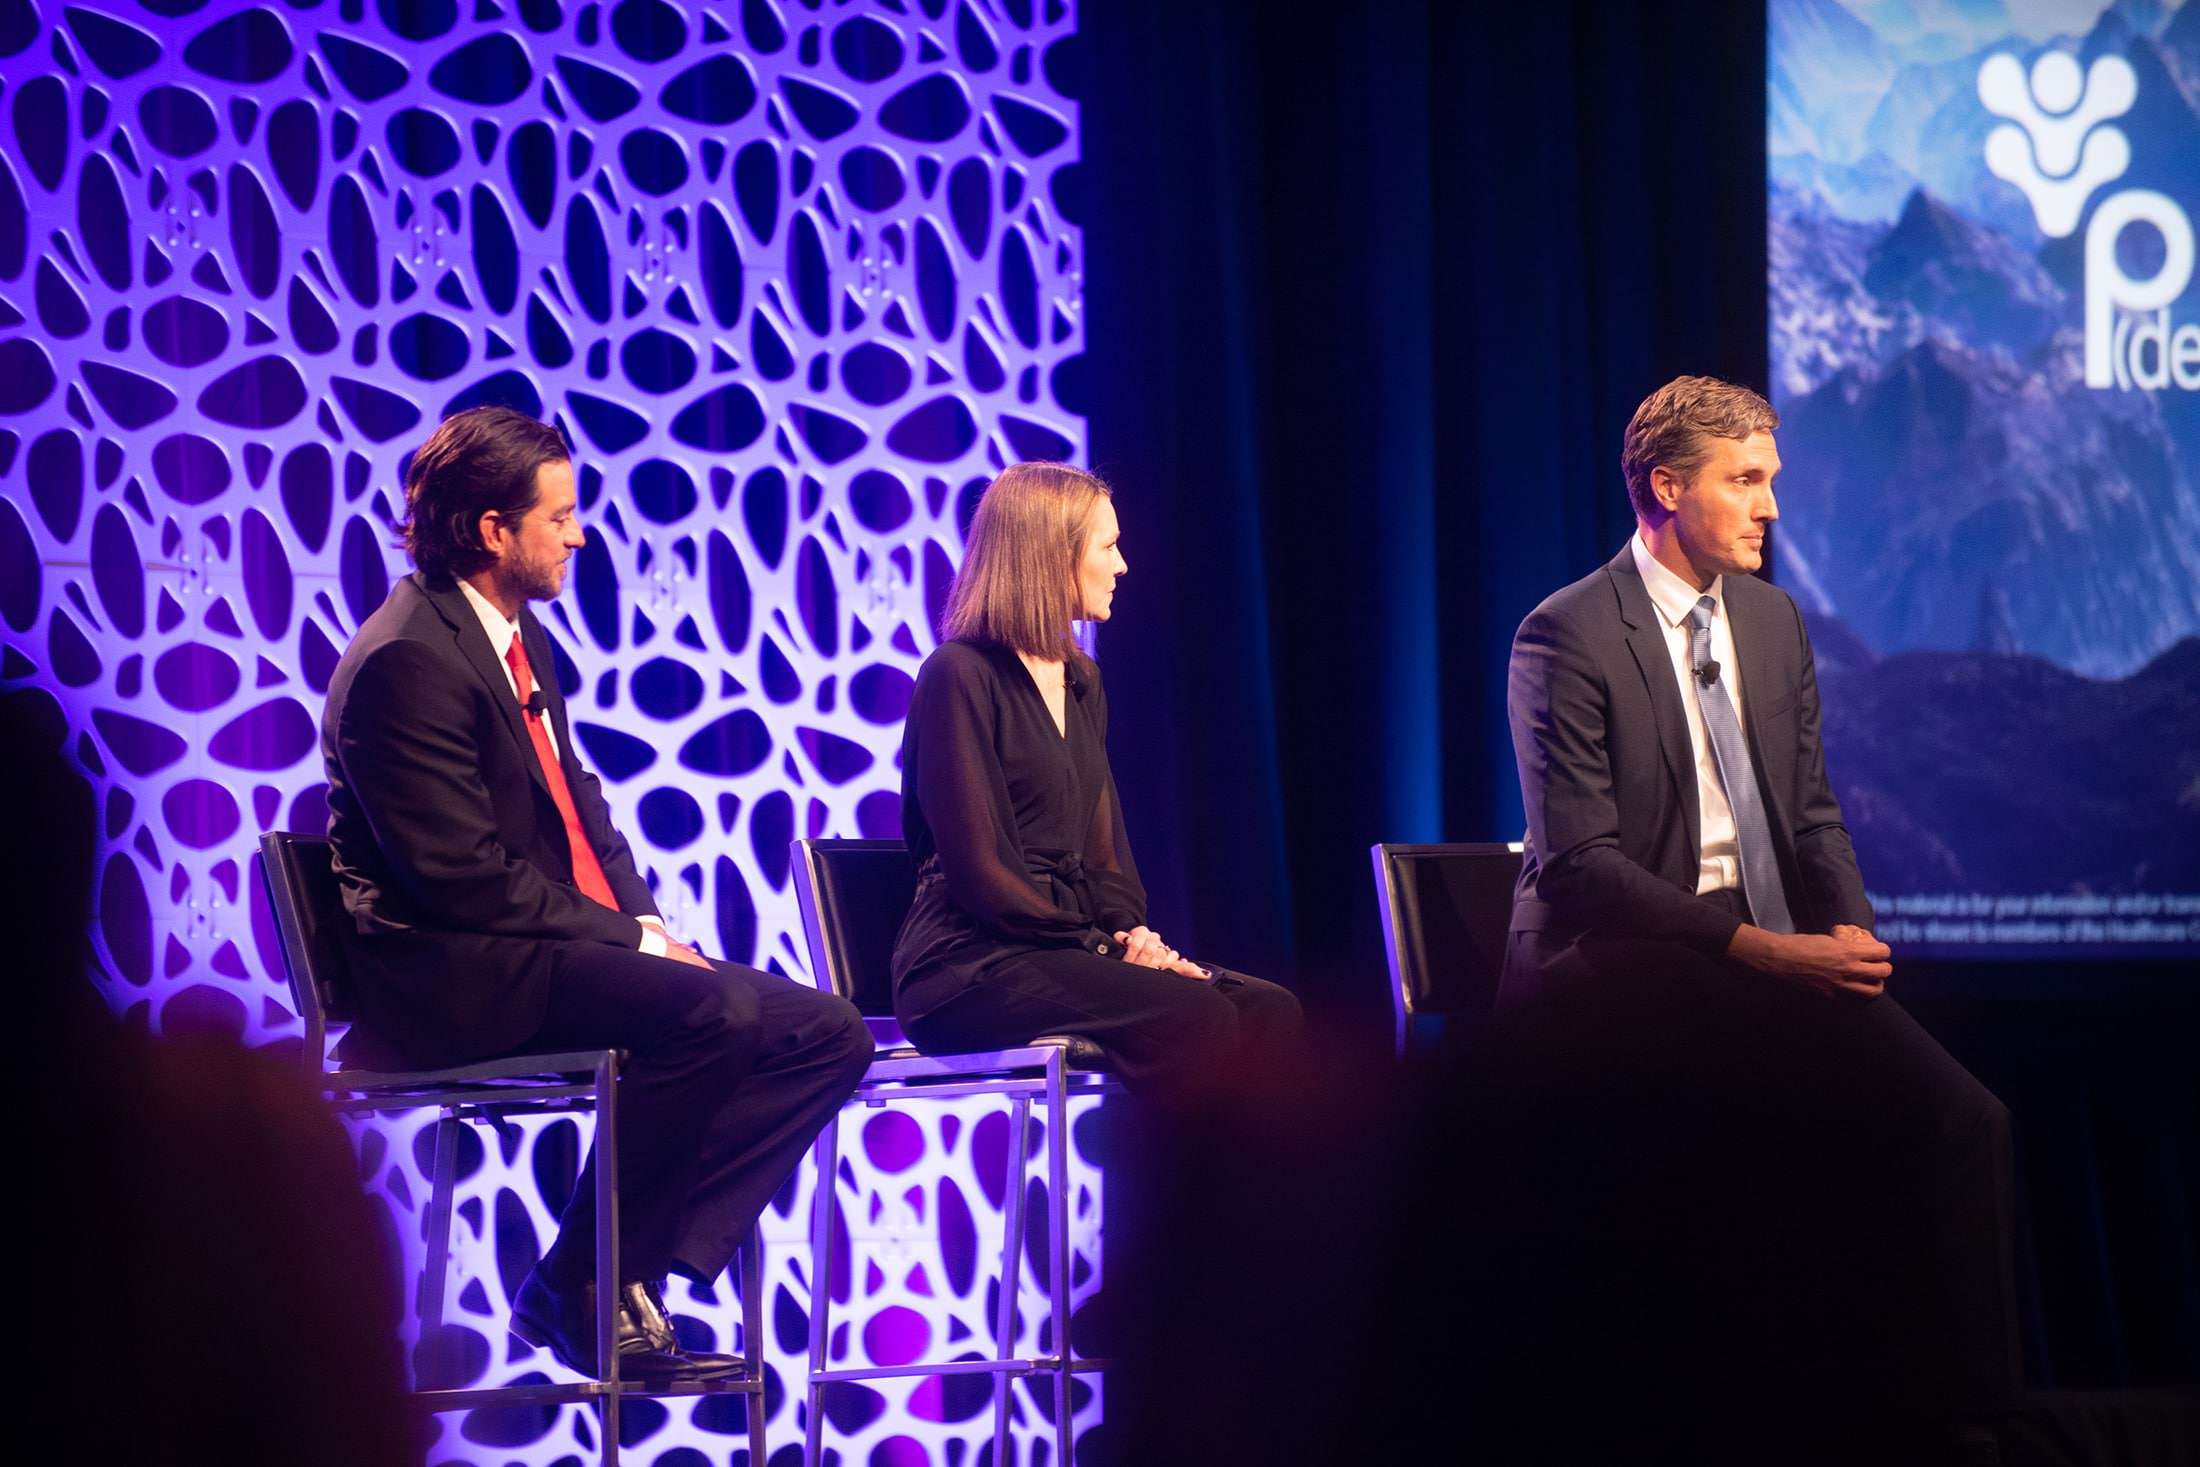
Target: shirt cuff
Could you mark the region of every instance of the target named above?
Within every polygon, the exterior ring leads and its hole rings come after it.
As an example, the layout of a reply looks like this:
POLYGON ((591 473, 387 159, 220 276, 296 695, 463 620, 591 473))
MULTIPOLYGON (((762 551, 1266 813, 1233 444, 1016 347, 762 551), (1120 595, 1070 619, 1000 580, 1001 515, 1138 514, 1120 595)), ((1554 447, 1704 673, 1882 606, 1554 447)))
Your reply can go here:
POLYGON ((665 956, 669 950, 667 933, 656 918, 644 917, 637 919, 642 929, 639 948, 642 953, 653 956, 665 956))

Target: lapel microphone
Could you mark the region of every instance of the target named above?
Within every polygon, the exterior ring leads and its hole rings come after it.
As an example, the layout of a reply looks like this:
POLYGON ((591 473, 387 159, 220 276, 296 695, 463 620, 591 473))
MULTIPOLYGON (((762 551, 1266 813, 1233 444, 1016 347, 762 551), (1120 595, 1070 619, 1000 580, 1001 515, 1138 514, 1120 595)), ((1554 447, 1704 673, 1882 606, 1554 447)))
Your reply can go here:
MULTIPOLYGON (((1696 670, 1696 675, 1701 685, 1708 688, 1717 682, 1720 669, 1719 663, 1715 660, 1708 660, 1696 670)), ((538 691, 536 697, 541 697, 538 691)))
POLYGON ((542 690, 538 687, 531 692, 523 707, 525 712, 540 717, 546 716, 546 700, 542 690))

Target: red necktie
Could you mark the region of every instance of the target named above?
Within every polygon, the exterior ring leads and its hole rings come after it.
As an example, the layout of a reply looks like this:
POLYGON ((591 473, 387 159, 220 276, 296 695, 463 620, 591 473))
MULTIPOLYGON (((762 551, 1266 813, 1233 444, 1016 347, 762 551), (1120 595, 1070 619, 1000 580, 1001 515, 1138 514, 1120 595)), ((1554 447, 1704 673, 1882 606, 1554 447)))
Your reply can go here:
POLYGON ((615 911, 620 909, 593 847, 582 828, 560 762, 554 750, 542 714, 526 706, 536 689, 521 637, 516 631, 506 653, 527 727, 553 799, 562 818, 569 843, 575 882, 584 894, 615 911))

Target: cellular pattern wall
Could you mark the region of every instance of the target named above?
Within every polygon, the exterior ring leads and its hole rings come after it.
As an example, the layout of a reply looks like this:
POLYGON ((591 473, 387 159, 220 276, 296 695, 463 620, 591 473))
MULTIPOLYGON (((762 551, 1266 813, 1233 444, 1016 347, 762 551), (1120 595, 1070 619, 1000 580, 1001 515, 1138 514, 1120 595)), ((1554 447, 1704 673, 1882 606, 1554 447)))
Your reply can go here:
MULTIPOLYGON (((221 1029, 260 1045, 296 1044, 272 930, 248 862, 257 830, 323 824, 317 725, 326 680, 345 642, 406 566, 395 541, 404 455, 452 408, 501 401, 558 421, 574 446, 589 537, 564 596, 543 608, 583 755, 598 771, 674 930, 729 958, 805 976, 786 845, 796 834, 898 834, 898 728, 977 489, 1008 460, 1083 456, 1075 14, 1056 0, 559 4, 559 0, 295 0, 279 6, 116 0, 78 6, 0 2, 0 686, 41 702, 100 795, 95 950, 113 1006, 156 1031, 221 1029)), ((842 1358, 905 1359, 989 1332, 981 1273, 1001 1199, 971 1168, 1004 1151, 1005 1125, 976 1103, 850 1121, 840 1193, 855 1252, 842 1358)), ((501 1333, 504 1302, 545 1233, 571 1126, 520 1130, 484 1151, 464 1182, 456 1354, 490 1380, 546 1366, 501 1333)), ((836 1393, 833 1442, 845 1462, 972 1462, 989 1413, 933 1380, 836 1393)), ((794 1444, 807 1293, 805 1172, 768 1216, 775 1438, 794 1444)), ((445 1419, 441 1458, 551 1462, 588 1447, 587 1419, 573 1412, 445 1419)), ((630 1414, 637 1461, 724 1460, 736 1438, 716 1408, 679 1402, 630 1414)), ((418 1119, 364 1140, 363 1156, 398 1237, 417 1255, 418 1119)), ((1096 1178, 1079 1160, 1079 1289, 1096 1282, 1096 1178)), ((730 1339, 731 1309, 706 1294, 683 1307, 730 1339)))

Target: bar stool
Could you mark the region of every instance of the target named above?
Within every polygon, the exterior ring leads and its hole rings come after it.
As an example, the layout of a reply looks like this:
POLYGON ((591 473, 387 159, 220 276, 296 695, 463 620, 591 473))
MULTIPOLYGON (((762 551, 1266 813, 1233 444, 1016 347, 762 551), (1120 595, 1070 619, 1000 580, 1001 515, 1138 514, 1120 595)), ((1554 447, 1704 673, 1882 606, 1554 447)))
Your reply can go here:
POLYGON ((414 1399, 432 1413, 490 1407, 593 1403, 597 1410, 601 1463, 613 1467, 618 1460, 621 1400, 704 1394, 745 1394, 751 1463, 766 1463, 760 1234, 752 1234, 739 1251, 743 1371, 733 1378, 665 1389, 621 1378, 615 1349, 618 1232, 616 1119, 617 1075, 623 1052, 612 1049, 504 1057, 469 1065, 418 1071, 373 1071, 329 1067, 327 1028, 353 1021, 344 956, 333 923, 345 917, 325 838, 273 831, 260 836, 260 870, 280 934, 292 1000, 305 1028, 304 1061, 310 1076, 340 1116, 433 1108, 440 1110, 425 1227, 428 1261, 418 1304, 423 1338, 433 1339, 443 1326, 460 1126, 468 1124, 505 1125, 516 1114, 593 1111, 596 1119, 597 1289, 596 1350, 602 1374, 582 1381, 492 1387, 415 1389, 414 1399))
POLYGON ((849 1104, 875 1107, 912 1100, 999 1094, 1010 1101, 1010 1131, 994 1356, 983 1359, 830 1369, 830 1233, 838 1159, 838 1121, 827 1125, 816 1144, 817 1182, 812 1215, 813 1272, 805 1464, 821 1463, 823 1388, 832 1383, 896 1377, 989 1374, 996 1376, 993 1462, 1007 1462, 1011 1377, 1047 1378, 1053 1386, 1054 1464, 1071 1465, 1070 1378, 1106 1368, 1108 1361, 1074 1358, 1070 1346, 1068 1103, 1074 1097, 1120 1092, 1120 1084, 1100 1069, 1101 1052, 1087 1040, 1059 1035, 1001 1051, 929 1056, 901 1043, 892 1008, 891 950, 917 888, 914 862, 900 840, 804 839, 793 842, 794 880, 817 984, 854 1003, 875 1031, 889 1034, 849 1104), (1028 1132, 1034 1102, 1046 1109, 1050 1355, 1014 1356, 1017 1302, 1025 1233, 1028 1132))

